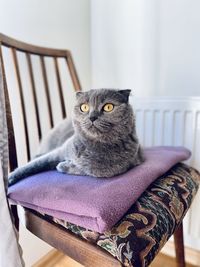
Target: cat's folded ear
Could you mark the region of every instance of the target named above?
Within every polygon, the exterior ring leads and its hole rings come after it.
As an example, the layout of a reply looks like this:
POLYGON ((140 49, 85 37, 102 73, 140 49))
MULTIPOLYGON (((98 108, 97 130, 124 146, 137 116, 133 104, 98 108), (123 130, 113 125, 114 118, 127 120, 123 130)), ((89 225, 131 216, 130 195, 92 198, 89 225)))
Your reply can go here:
POLYGON ((128 102, 131 91, 131 89, 125 89, 117 91, 122 95, 123 95, 126 102, 128 102))
POLYGON ((78 92, 76 92, 76 99, 77 99, 83 95, 84 93, 80 91, 78 92))

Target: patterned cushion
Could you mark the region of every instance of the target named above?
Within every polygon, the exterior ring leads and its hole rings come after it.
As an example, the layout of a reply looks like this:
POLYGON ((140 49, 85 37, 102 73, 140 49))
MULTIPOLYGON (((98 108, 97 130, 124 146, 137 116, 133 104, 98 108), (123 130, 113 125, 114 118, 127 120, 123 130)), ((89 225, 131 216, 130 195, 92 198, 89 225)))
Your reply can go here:
POLYGON ((75 234, 95 244, 96 244, 110 253, 115 257, 125 266, 148 266, 166 242, 174 232, 182 220, 191 204, 194 197, 198 189, 200 178, 200 174, 194 169, 180 162, 164 175, 159 178, 153 183, 146 190, 118 223, 110 230, 102 234, 84 228, 52 217, 47 215, 44 215, 48 221, 53 221, 61 225, 75 234))

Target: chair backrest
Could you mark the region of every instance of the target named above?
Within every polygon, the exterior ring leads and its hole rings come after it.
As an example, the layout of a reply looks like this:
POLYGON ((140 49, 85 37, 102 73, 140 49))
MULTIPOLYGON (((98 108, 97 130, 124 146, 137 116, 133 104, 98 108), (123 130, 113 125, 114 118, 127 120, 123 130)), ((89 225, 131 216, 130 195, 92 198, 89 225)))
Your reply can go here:
POLYGON ((26 161, 31 158, 31 145, 30 137, 33 130, 37 136, 38 140, 42 138, 44 134, 42 130, 42 121, 41 116, 46 106, 46 113, 49 123, 49 128, 52 128, 56 122, 54 118, 53 103, 57 103, 56 109, 60 109, 62 118, 67 117, 66 108, 66 102, 72 101, 65 98, 65 92, 67 88, 63 88, 63 80, 62 76, 66 74, 71 81, 72 86, 75 91, 80 91, 81 87, 70 51, 68 50, 55 49, 40 47, 28 44, 0 34, 0 63, 3 79, 4 92, 6 103, 6 114, 8 129, 9 154, 10 166, 11 171, 18 166, 18 149, 16 145, 16 138, 13 125, 13 116, 17 114, 17 120, 21 118, 22 125, 20 131, 20 138, 24 139, 22 143, 26 146, 19 149, 26 155, 26 161), (12 94, 18 94, 19 102, 20 110, 17 110, 14 106, 12 109, 12 94), (52 93, 51 84, 51 80, 53 76, 55 77, 54 86, 54 90, 56 90, 56 94, 52 93), (15 75, 15 80, 13 84, 9 82, 10 78, 12 80, 15 75), (61 72, 61 64, 63 68, 63 63, 66 69, 61 72), (40 102, 42 93, 45 98, 40 102), (47 65, 51 59, 51 68, 47 65), (40 75, 40 84, 36 81, 40 75), (33 119, 30 114, 30 113, 34 113, 33 119), (57 102, 53 100, 57 97, 57 102), (31 129, 31 125, 35 125, 31 129))

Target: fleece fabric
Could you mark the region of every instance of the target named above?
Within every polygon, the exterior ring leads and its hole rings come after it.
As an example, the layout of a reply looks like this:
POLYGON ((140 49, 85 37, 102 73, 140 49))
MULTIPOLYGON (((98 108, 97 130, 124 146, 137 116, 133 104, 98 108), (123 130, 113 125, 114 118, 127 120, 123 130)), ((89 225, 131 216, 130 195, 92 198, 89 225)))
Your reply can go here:
POLYGON ((49 171, 30 176, 8 188, 8 196, 12 202, 19 204, 25 207, 30 208, 35 210, 86 228, 95 231, 102 233, 111 228, 127 211, 152 182, 165 173, 174 165, 181 161, 186 160, 190 157, 190 151, 182 147, 153 147, 144 149, 145 161, 139 166, 133 168, 125 173, 112 178, 97 178, 86 176, 80 176, 64 174, 54 171, 49 171))

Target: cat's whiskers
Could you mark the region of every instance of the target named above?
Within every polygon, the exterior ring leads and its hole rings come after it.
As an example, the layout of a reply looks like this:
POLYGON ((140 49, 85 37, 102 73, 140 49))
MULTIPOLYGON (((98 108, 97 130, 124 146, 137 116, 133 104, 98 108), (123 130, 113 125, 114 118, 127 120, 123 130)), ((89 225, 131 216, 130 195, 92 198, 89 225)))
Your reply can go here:
POLYGON ((93 129, 92 128, 100 132, 101 133, 102 133, 98 126, 93 123, 92 124, 89 128, 89 129, 93 129))

